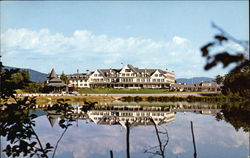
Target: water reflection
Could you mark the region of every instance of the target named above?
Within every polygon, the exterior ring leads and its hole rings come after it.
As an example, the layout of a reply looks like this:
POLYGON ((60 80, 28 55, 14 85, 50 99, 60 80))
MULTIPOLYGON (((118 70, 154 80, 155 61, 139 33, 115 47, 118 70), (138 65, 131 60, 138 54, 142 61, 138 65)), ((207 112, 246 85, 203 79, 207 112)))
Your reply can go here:
POLYGON ((165 105, 161 104, 139 104, 133 103, 118 105, 88 104, 86 103, 82 105, 70 105, 66 104, 48 105, 36 105, 23 113, 16 114, 20 119, 11 119, 10 111, 3 109, 1 111, 1 129, 2 141, 2 148, 15 144, 16 140, 25 140, 37 143, 27 149, 33 149, 29 152, 36 154, 33 156, 47 157, 53 157, 53 152, 58 157, 111 157, 110 151, 112 151, 114 157, 151 157, 155 156, 168 157, 193 157, 192 139, 190 127, 190 121, 194 121, 194 127, 197 150, 198 157, 247 157, 248 153, 248 138, 250 110, 248 105, 224 105, 191 103, 170 103, 165 105), (33 136, 37 135, 43 147, 49 150, 44 156, 39 144, 38 139, 30 139, 26 133, 15 130, 16 134, 11 133, 10 129, 16 127, 21 127, 21 131, 31 131, 30 135, 33 136), (10 135, 15 136, 15 141, 5 141, 10 135), (42 152, 39 156, 34 152, 37 147, 37 153, 42 152), (51 146, 45 146, 47 142, 51 146), (37 126, 32 126, 33 122, 37 126), (5 115, 9 115, 3 119, 5 115), (23 134, 26 136, 19 136, 23 134))

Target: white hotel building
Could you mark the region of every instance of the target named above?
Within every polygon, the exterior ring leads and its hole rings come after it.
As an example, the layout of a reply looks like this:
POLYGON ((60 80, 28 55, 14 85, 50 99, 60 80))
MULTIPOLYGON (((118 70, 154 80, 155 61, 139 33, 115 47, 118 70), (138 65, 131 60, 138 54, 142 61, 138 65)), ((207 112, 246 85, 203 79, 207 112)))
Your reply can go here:
POLYGON ((158 69, 141 69, 131 66, 133 65, 128 64, 123 67, 124 68, 118 69, 97 69, 97 70, 93 72, 85 73, 80 74, 80 73, 69 75, 67 75, 70 85, 74 87, 81 88, 168 88, 170 84, 175 83, 175 73, 164 70, 158 69))

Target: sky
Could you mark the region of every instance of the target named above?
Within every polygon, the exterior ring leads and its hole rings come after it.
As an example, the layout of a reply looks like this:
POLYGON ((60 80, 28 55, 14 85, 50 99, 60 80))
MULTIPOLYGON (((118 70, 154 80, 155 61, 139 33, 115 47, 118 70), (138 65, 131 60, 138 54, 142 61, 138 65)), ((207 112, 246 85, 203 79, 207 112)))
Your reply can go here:
MULTIPOLYGON (((210 26, 212 21, 228 32, 236 38, 242 40, 249 40, 249 18, 248 1, 91 1, 10 1, 1 1, 1 51, 2 61, 4 65, 24 68, 31 68, 40 72, 49 73, 53 67, 59 75, 62 71, 67 74, 76 73, 78 68, 81 73, 87 70, 93 71, 97 69, 108 68, 121 68, 122 64, 131 64, 136 67, 145 68, 167 69, 175 72, 177 78, 185 77, 188 78, 200 76, 209 77, 214 77, 219 74, 222 75, 228 72, 229 68, 223 69, 221 65, 206 72, 203 68, 206 62, 205 58, 201 57, 200 48, 212 40, 214 35, 220 32, 210 26)), ((238 44, 231 43, 230 47, 235 50, 242 50, 238 44)))

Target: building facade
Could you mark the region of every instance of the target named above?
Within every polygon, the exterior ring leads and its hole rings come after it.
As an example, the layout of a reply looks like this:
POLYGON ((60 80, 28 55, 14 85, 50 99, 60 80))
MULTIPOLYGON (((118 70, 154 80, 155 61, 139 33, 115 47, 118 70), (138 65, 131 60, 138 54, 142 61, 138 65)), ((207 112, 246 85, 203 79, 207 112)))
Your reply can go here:
POLYGON ((158 69, 140 69, 129 64, 128 64, 123 67, 124 68, 118 69, 98 69, 93 72, 78 74, 80 73, 69 75, 67 75, 69 82, 73 87, 82 88, 137 88, 135 89, 142 88, 168 88, 171 83, 175 83, 175 73, 164 70, 158 69))
POLYGON ((89 83, 88 78, 89 80, 89 75, 86 74, 88 73, 82 73, 80 74, 79 73, 75 74, 67 75, 67 77, 69 81, 69 87, 82 88, 89 88, 89 83))

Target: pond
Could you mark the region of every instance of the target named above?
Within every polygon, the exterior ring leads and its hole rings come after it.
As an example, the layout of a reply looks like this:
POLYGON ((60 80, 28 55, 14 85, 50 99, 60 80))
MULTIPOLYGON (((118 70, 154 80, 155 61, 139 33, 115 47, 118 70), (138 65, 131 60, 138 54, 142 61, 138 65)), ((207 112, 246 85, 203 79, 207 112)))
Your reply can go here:
POLYGON ((0 154, 4 157, 12 156, 23 157, 47 157, 70 158, 121 158, 125 157, 136 158, 162 157, 173 158, 189 158, 194 157, 194 149, 198 158, 209 158, 213 157, 222 158, 248 158, 250 149, 249 142, 250 111, 249 104, 237 105, 227 104, 223 105, 207 103, 189 103, 185 102, 171 103, 161 103, 135 103, 75 104, 71 105, 65 104, 63 106, 57 105, 37 105, 30 109, 26 109, 26 112, 19 109, 11 114, 7 109, 1 109, 1 148, 6 150, 0 154), (191 120, 193 125, 193 131, 191 128, 191 120), (31 145, 32 142, 36 142, 31 145))

